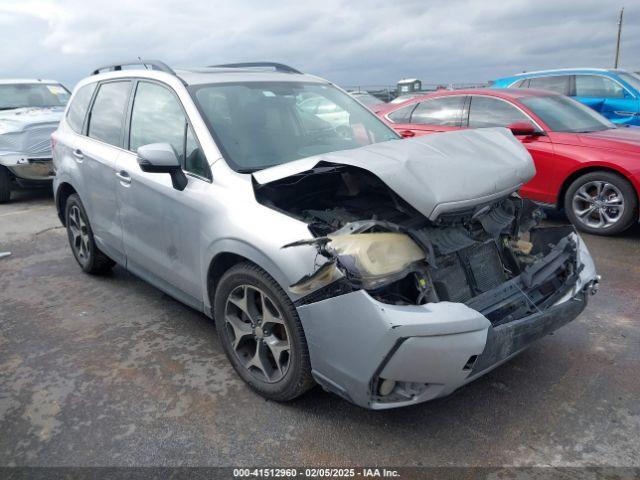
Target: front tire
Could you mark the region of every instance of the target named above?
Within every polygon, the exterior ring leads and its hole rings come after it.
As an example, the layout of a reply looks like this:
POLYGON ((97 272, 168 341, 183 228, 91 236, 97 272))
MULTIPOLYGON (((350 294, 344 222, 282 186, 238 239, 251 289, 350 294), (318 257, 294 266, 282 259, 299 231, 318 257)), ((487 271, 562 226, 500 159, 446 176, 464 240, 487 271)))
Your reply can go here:
POLYGON ((606 236, 619 234, 629 228, 637 218, 638 200, 637 195, 632 185, 623 177, 615 173, 604 171, 596 171, 581 176, 572 182, 565 195, 564 203, 565 211, 569 219, 579 230, 593 234, 606 236))
POLYGON ((101 274, 111 269, 116 263, 99 250, 95 243, 88 217, 78 194, 73 194, 68 197, 66 204, 65 213, 66 225, 70 247, 76 260, 84 272, 91 274, 101 274))
POLYGON ((6 167, 0 165, 0 203, 5 203, 10 200, 11 188, 11 175, 6 167))
POLYGON ((254 390, 266 398, 277 401, 289 401, 301 395, 314 385, 306 339, 295 307, 277 282, 262 269, 250 263, 241 263, 230 268, 220 279, 213 299, 216 328, 226 355, 240 377, 254 390))

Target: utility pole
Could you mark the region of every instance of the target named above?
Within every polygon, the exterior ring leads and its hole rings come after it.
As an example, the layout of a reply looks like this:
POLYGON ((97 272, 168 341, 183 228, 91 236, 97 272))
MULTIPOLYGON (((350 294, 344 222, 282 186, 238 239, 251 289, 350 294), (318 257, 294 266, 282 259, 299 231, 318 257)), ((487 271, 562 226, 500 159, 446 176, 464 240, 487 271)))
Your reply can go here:
POLYGON ((616 46, 615 61, 614 68, 618 68, 619 60, 620 44, 622 28, 623 18, 624 7, 622 7, 619 16, 618 22, 617 41, 616 46))

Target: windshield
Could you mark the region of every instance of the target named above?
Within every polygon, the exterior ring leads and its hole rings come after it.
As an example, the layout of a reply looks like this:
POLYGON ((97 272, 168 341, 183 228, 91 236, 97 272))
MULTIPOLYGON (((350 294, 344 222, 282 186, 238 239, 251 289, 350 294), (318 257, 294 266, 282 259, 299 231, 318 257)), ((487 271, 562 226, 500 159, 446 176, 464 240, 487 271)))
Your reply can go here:
POLYGON ((319 154, 348 149, 399 138, 397 134, 368 110, 348 95, 328 84, 290 82, 249 82, 243 83, 204 85, 191 87, 192 95, 218 145, 230 166, 240 172, 250 172, 319 154))
POLYGON ((617 74, 620 78, 631 86, 637 91, 640 92, 640 76, 637 75, 633 73, 622 72, 618 71, 617 74))
POLYGON ((40 83, 34 84, 20 83, 14 84, 0 84, 0 110, 4 110, 27 107, 37 107, 41 108, 52 107, 61 107, 65 106, 70 96, 70 92, 66 88, 59 84, 44 84, 40 83))
POLYGON ((614 124, 601 115, 590 108, 567 97, 559 95, 552 96, 534 96, 522 98, 519 101, 530 109, 547 124, 551 131, 575 133, 584 133, 609 129, 616 128, 614 124))

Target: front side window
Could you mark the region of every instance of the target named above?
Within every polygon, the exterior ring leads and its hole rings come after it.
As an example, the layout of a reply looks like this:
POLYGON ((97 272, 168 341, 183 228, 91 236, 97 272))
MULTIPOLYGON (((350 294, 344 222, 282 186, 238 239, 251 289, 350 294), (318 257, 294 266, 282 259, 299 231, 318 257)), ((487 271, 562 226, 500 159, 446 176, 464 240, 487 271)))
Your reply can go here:
POLYGON ((348 149, 399 138, 397 134, 370 111, 347 94, 328 84, 311 82, 243 82, 226 84, 194 85, 188 89, 229 165, 237 171, 249 172, 311 156, 348 149))
POLYGON ((27 83, 17 83, 13 84, 0 84, 0 110, 6 110, 29 107, 38 108, 45 108, 64 107, 67 103, 70 97, 69 91, 63 86, 59 84, 27 83))
POLYGON ((544 122, 552 131, 576 133, 599 131, 616 128, 609 120, 590 108, 572 99, 563 96, 555 95, 550 96, 533 96, 521 99, 520 101, 544 122))
POLYGON ((105 83, 100 86, 94 101, 89 118, 88 135, 90 137, 118 147, 122 147, 122 136, 125 112, 126 111, 130 87, 130 81, 118 81, 105 83))
POLYGON ((569 95, 570 91, 570 75, 558 75, 556 76, 550 76, 530 78, 529 88, 550 90, 565 95, 569 95))
POLYGON ((178 98, 167 88, 158 84, 149 82, 139 82, 137 87, 132 109, 129 139, 129 149, 134 152, 141 146, 156 143, 169 143, 173 148, 184 170, 206 178, 210 178, 209 169, 201 149, 192 132, 178 98))
POLYGON ((618 71, 617 74, 620 78, 634 88, 636 92, 640 92, 640 76, 634 73, 622 72, 618 71))
POLYGON ((82 130, 86 114, 94 91, 96 87, 95 83, 83 86, 79 89, 69 107, 67 114, 67 122, 71 129, 77 133, 82 133, 82 130))
POLYGON ((621 85, 607 77, 592 75, 576 75, 575 82, 576 96, 581 97, 610 98, 624 98, 624 91, 621 85))
POLYGON ((460 126, 463 105, 465 96, 448 96, 424 101, 418 104, 411 116, 411 123, 419 124, 446 126, 460 126))
POLYGON ((526 122, 531 123, 530 119, 518 109, 505 101, 488 97, 476 96, 472 96, 469 114, 469 128, 475 128, 498 127, 505 127, 517 122, 526 122))

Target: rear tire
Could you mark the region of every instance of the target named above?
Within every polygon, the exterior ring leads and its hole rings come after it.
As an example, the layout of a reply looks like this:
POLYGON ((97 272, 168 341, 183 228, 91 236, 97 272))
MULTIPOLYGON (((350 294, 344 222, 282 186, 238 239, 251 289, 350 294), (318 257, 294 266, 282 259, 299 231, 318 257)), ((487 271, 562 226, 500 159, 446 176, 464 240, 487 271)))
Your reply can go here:
POLYGON ((110 270, 116 263, 99 250, 95 243, 88 217, 78 194, 73 194, 68 197, 65 208, 65 222, 67 230, 70 247, 76 260, 84 272, 91 274, 100 274, 110 270))
POLYGON ((11 175, 6 167, 0 165, 0 203, 5 203, 10 200, 11 188, 11 175))
POLYGON ((567 217, 581 231, 592 234, 607 236, 619 234, 633 225, 638 217, 638 199, 637 194, 629 181, 617 174, 606 171, 595 171, 581 176, 572 182, 565 195, 564 206, 567 217))
POLYGON ((216 328, 226 355, 239 376, 256 392, 269 399, 282 402, 291 400, 303 394, 314 385, 306 339, 296 310, 290 299, 275 280, 262 269, 251 263, 240 263, 230 268, 220 279, 213 300, 216 328))

